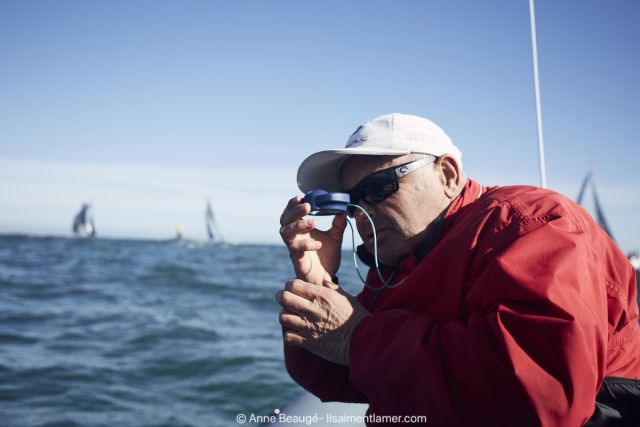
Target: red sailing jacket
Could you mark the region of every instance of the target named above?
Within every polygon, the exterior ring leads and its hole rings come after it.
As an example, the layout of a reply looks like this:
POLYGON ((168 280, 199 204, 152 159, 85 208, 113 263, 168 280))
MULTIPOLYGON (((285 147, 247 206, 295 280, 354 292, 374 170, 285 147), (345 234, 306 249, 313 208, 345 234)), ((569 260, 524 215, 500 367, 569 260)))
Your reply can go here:
MULTIPOLYGON (((596 396, 605 376, 640 379, 640 338, 635 271, 621 251, 581 207, 559 194, 539 188, 522 186, 483 188, 470 180, 462 194, 452 202, 443 220, 438 241, 418 263, 413 255, 406 259, 395 273, 394 283, 406 277, 404 285, 376 292, 365 288, 358 298, 372 314, 358 325, 351 340, 350 367, 333 364, 302 349, 285 344, 285 363, 292 378, 324 401, 369 402, 369 415, 427 415, 427 426, 582 426, 594 413, 596 396)), ((369 271, 367 282, 377 287, 380 283, 374 270, 369 271)))

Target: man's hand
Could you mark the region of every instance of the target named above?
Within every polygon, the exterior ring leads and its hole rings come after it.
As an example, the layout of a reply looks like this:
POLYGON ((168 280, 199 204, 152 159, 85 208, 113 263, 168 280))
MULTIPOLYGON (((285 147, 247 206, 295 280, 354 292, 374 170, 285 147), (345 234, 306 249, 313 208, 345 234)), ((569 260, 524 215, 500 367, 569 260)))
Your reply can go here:
POLYGON ((285 290, 279 291, 276 295, 276 299, 283 308, 280 313, 280 322, 283 327, 283 337, 285 343, 301 347, 329 361, 344 365, 349 365, 349 358, 351 337, 356 326, 364 318, 370 315, 366 308, 355 298, 345 292, 337 285, 327 281, 321 286, 295 279, 286 283, 285 290))
POLYGON ((290 200, 280 219, 280 234, 289 251, 296 275, 300 279, 318 285, 322 285, 324 281, 331 281, 337 271, 340 263, 342 239, 346 225, 346 214, 336 215, 330 229, 326 231, 315 230, 315 220, 304 220, 303 217, 309 214, 311 208, 308 203, 302 203, 302 198, 297 196, 290 200))

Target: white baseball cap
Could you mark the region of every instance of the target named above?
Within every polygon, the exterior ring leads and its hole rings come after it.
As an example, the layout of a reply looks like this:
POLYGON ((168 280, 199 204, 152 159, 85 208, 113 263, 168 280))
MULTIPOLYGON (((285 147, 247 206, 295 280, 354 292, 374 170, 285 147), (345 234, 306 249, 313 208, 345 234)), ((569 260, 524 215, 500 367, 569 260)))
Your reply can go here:
POLYGON ((448 154, 457 160, 460 167, 462 154, 442 129, 430 120, 412 115, 395 113, 380 116, 359 126, 349 138, 345 148, 321 151, 311 155, 302 162, 297 173, 297 179, 298 187, 305 193, 311 190, 320 189, 328 191, 341 191, 340 178, 340 169, 349 157, 356 155, 386 155, 399 156, 414 153, 431 154, 437 156, 448 154))

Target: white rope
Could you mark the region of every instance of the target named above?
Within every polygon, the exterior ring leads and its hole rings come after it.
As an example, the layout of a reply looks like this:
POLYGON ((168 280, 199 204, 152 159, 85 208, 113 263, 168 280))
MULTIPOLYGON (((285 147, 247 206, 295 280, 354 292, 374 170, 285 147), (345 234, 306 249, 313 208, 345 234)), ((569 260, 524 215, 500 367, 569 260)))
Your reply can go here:
POLYGON ((541 186, 542 188, 546 188, 546 175, 544 155, 543 130, 542 123, 541 103, 540 98, 540 89, 538 69, 537 41, 536 32, 534 0, 529 0, 530 10, 531 29, 533 58, 534 83, 537 121, 537 131, 541 186))
POLYGON ((353 225, 347 219, 347 223, 351 229, 353 258, 355 268, 358 275, 364 286, 372 290, 376 291, 387 288, 392 289, 398 287, 403 284, 406 279, 406 277, 399 281, 398 283, 391 285, 392 280, 395 276, 395 272, 390 276, 388 280, 385 280, 380 270, 377 253, 377 237, 374 223, 365 209, 358 205, 354 204, 348 204, 348 206, 358 209, 362 212, 369 221, 372 228, 372 232, 374 247, 374 253, 375 267, 379 278, 382 284, 381 286, 377 287, 372 286, 366 283, 366 281, 361 274, 357 262, 357 258, 355 242, 355 233, 353 225))

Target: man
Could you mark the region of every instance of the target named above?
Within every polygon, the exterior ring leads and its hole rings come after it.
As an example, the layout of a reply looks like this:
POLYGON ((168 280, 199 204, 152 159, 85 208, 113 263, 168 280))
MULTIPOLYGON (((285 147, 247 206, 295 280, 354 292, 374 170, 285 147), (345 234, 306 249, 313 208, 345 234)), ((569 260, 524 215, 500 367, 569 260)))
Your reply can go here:
MULTIPOLYGON (((280 304, 286 366, 293 379, 325 401, 369 402, 369 415, 426 415, 430 426, 564 426, 640 425, 640 334, 634 270, 620 250, 581 207, 555 192, 529 186, 483 187, 462 173, 461 153, 439 127, 424 118, 392 113, 365 123, 350 136, 346 148, 317 153, 304 160, 298 171, 298 185, 303 192, 315 189, 349 192, 353 202, 366 210, 375 225, 382 278, 371 267, 363 291, 355 298, 340 290, 336 279, 346 215, 337 215, 328 231, 315 230, 315 221, 305 218, 311 207, 299 197, 292 198, 282 214, 280 233, 289 250, 297 279, 288 282, 276 297, 280 304)), ((364 215, 356 210, 355 219, 364 244, 358 251, 363 260, 373 266, 373 230, 364 215)))

